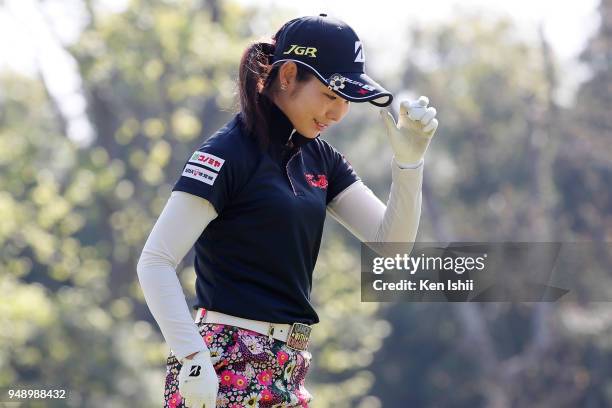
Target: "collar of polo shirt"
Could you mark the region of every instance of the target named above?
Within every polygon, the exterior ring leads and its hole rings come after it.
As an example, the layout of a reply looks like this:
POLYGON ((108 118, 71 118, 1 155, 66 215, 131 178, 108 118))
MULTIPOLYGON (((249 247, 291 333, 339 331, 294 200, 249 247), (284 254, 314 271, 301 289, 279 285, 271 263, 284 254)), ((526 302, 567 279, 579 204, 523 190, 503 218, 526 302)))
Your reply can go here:
POLYGON ((271 117, 270 142, 279 144, 285 146, 291 137, 292 146, 298 148, 310 142, 317 138, 309 138, 302 135, 294 129, 293 125, 289 119, 276 104, 271 103, 271 117))

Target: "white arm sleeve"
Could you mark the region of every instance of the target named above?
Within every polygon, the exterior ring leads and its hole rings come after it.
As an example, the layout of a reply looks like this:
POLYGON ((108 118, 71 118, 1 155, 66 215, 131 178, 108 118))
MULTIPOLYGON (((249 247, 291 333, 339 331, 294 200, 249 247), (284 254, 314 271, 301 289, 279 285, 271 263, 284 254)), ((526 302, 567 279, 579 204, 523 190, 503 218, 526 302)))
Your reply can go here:
POLYGON ((363 242, 415 242, 421 211, 423 167, 423 160, 414 166, 403 168, 394 160, 392 166, 392 183, 389 198, 386 206, 375 196, 371 190, 360 181, 355 182, 340 193, 330 202, 327 208, 328 212, 354 235, 363 242))
POLYGON ((159 326, 166 341, 179 360, 192 353, 206 349, 206 345, 199 333, 188 307, 176 270, 177 266, 193 245, 206 227, 218 215, 210 202, 202 198, 183 192, 173 192, 156 222, 146 242, 137 265, 137 272, 147 305, 159 326))

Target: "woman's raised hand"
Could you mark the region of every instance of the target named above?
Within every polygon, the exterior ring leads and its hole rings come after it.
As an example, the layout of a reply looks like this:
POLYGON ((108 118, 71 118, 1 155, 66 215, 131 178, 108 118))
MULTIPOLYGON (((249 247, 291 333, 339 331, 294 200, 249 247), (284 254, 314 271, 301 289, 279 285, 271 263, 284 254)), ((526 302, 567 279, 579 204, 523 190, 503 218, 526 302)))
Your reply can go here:
POLYGON ((390 111, 381 108, 380 112, 386 128, 388 136, 394 152, 396 163, 407 165, 419 163, 423 158, 427 148, 438 127, 438 121, 435 117, 437 113, 436 109, 432 107, 428 107, 429 99, 425 96, 421 96, 417 101, 401 101, 400 106, 399 119, 397 125, 390 111))

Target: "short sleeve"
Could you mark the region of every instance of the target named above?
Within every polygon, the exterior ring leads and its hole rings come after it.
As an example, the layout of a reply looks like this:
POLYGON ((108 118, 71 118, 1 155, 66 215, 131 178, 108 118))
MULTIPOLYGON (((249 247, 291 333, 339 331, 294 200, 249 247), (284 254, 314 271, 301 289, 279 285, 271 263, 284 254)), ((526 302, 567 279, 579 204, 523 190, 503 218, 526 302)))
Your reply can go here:
POLYGON ((240 139, 231 134, 218 134, 211 137, 199 148, 189 156, 180 176, 172 191, 181 191, 198 196, 207 200, 212 204, 219 215, 224 208, 228 204, 241 181, 243 162, 240 158, 237 147, 240 139))
POLYGON ((350 163, 344 156, 334 149, 332 151, 332 164, 329 175, 329 183, 326 201, 327 205, 342 191, 360 179, 350 163))

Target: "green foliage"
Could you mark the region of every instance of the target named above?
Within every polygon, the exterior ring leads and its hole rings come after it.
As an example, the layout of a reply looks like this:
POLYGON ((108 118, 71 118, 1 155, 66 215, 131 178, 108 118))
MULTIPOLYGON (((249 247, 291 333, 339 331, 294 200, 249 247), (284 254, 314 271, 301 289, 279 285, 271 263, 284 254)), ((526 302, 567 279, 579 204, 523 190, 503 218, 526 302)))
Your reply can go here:
POLYGON ((1 80, 2 97, 0 107, 0 229, 2 289, 10 295, 2 300, 3 335, 0 339, 0 388, 18 383, 64 386, 71 394, 71 406, 151 406, 159 403, 163 390, 163 364, 168 351, 144 305, 134 269, 143 244, 168 195, 170 187, 186 157, 201 141, 203 135, 227 119, 229 113, 217 111, 228 108, 232 100, 232 77, 236 71, 235 62, 246 42, 246 33, 227 29, 230 24, 244 25, 247 15, 237 9, 225 20, 213 21, 209 11, 189 1, 176 4, 135 2, 122 14, 94 15, 79 41, 69 49, 78 66, 97 138, 84 150, 65 137, 65 122, 43 82, 6 74, 1 80), (210 38, 220 47, 216 59, 210 59, 210 38))
POLYGON ((108 286, 109 262, 103 245, 86 237, 87 223, 98 215, 90 210, 95 195, 107 189, 105 179, 113 176, 113 167, 103 167, 104 161, 93 149, 90 160, 81 158, 83 167, 75 168, 81 152, 61 134, 52 104, 40 83, 12 76, 5 76, 0 81, 8 97, 3 100, 0 134, 2 149, 0 188, 0 242, 2 247, 0 287, 4 296, 0 305, 2 332, 0 339, 0 387, 28 385, 34 388, 43 385, 66 389, 74 406, 102 406, 104 401, 147 407, 153 402, 141 395, 153 395, 145 378, 136 382, 137 372, 146 366, 157 367, 156 361, 163 357, 159 338, 147 322, 140 322, 140 329, 126 318, 131 317, 131 300, 112 295, 108 286))

